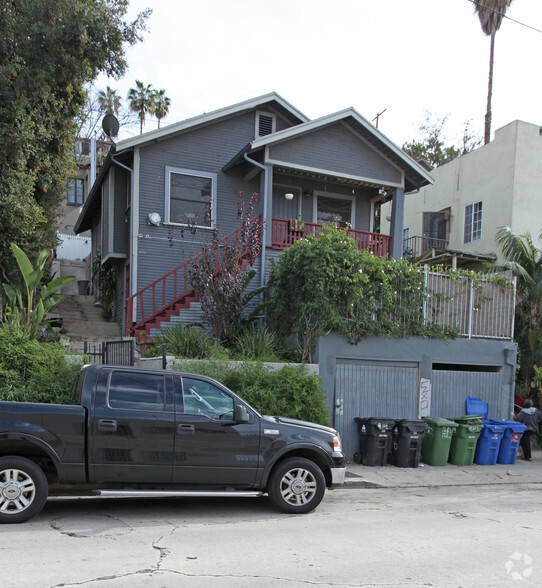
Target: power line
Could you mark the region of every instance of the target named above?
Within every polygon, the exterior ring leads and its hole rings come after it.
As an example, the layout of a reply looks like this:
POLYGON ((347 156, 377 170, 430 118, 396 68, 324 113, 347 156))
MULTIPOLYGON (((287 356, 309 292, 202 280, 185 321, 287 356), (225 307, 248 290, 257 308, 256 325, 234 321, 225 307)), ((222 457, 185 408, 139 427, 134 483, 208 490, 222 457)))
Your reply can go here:
POLYGON ((532 26, 514 19, 507 15, 488 6, 477 0, 467 0, 471 3, 487 9, 492 11, 509 20, 524 27, 528 28, 534 31, 542 34, 542 30, 536 28, 532 26))

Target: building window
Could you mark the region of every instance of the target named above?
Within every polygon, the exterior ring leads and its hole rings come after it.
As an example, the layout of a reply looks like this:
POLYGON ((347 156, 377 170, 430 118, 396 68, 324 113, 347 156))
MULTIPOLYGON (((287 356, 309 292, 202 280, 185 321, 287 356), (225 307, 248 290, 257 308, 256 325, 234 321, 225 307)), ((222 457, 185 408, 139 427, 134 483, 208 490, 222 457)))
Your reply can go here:
POLYGON ((75 178, 68 179, 67 192, 67 204, 72 205, 82 205, 84 198, 84 180, 75 178))
POLYGON ((464 239, 464 243, 470 243, 481 239, 482 223, 482 202, 472 204, 465 206, 464 239))
POLYGON ((355 201, 354 197, 339 195, 333 195, 321 193, 317 193, 317 197, 315 200, 315 214, 316 222, 320 224, 332 223, 340 227, 345 227, 354 228, 355 208, 355 201))
POLYGON ((166 167, 166 196, 165 223, 188 224, 201 227, 212 227, 214 223, 214 213, 216 202, 216 174, 183 169, 166 167))

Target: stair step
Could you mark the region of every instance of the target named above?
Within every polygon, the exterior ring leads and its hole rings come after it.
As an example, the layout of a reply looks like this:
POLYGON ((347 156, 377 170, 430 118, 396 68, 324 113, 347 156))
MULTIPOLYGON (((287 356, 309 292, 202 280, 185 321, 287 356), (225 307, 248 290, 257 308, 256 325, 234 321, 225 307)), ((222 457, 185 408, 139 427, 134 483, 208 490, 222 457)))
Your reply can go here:
POLYGON ((63 327, 66 331, 67 336, 74 342, 81 342, 90 340, 101 341, 120 339, 121 335, 121 330, 119 325, 114 322, 106 321, 102 316, 102 308, 95 306, 94 296, 85 295, 65 295, 59 304, 54 307, 49 315, 51 317, 61 317, 63 320, 63 327))

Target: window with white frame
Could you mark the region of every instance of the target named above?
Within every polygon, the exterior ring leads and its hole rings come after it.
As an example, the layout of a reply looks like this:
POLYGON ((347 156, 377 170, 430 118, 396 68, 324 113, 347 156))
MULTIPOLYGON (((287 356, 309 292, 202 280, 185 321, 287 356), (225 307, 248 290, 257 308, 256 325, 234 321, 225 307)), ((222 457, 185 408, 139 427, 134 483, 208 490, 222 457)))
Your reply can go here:
POLYGON ((465 207, 464 236, 464 242, 465 244, 480 240, 481 239, 482 225, 482 202, 479 202, 470 204, 465 207))
POLYGON ((83 204, 84 196, 84 180, 76 178, 69 178, 67 184, 67 204, 76 206, 83 204))
POLYGON ((166 167, 166 192, 165 223, 188 224, 203 227, 212 227, 214 223, 214 214, 216 199, 216 188, 217 178, 216 174, 178 168, 166 167))

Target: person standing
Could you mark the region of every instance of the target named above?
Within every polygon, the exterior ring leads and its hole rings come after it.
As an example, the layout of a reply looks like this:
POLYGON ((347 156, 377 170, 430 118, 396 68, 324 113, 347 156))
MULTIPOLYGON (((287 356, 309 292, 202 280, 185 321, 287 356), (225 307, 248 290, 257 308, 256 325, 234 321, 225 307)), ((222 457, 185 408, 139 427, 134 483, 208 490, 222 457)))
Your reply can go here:
POLYGON ((520 441, 520 445, 523 451, 523 460, 532 461, 531 450, 531 436, 539 432, 539 424, 542 420, 542 411, 534 407, 532 400, 528 398, 524 403, 524 408, 516 415, 516 420, 524 424, 526 428, 520 441))

